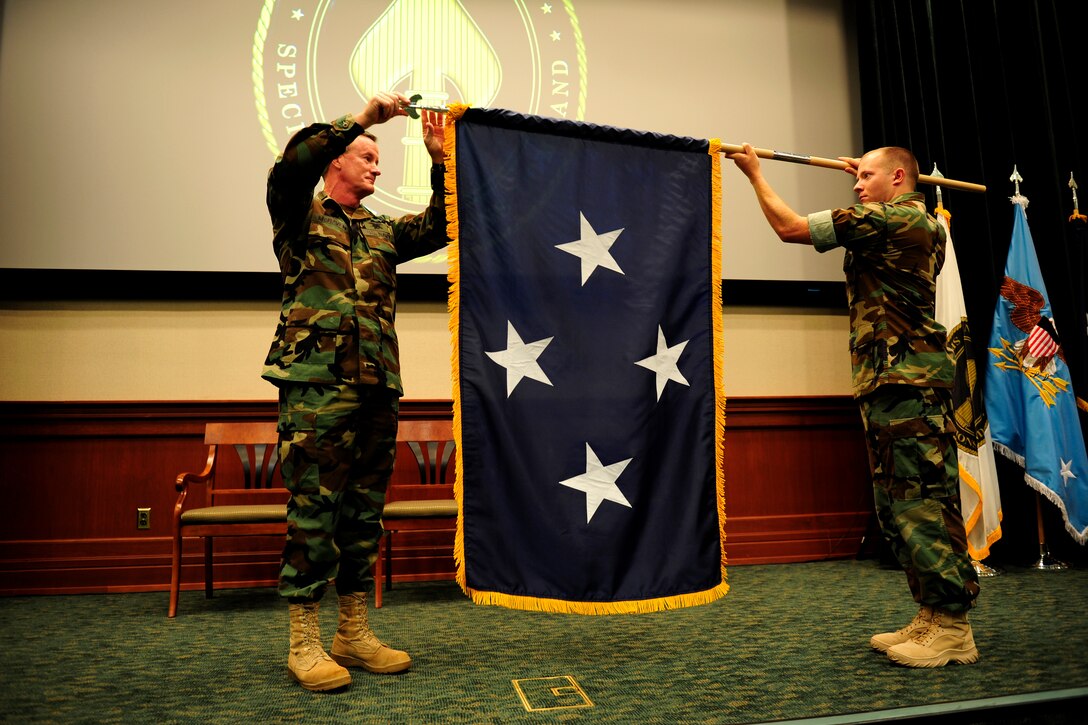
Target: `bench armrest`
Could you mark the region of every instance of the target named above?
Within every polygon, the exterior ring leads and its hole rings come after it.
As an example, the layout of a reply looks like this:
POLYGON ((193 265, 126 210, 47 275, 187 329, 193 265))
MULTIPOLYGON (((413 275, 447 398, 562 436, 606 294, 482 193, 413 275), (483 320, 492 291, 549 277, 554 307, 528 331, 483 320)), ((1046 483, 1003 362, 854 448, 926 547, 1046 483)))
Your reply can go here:
POLYGON ((175 489, 179 492, 184 492, 190 483, 207 483, 214 465, 217 448, 217 445, 211 445, 209 449, 207 461, 204 469, 201 473, 183 472, 178 475, 175 482, 175 489))

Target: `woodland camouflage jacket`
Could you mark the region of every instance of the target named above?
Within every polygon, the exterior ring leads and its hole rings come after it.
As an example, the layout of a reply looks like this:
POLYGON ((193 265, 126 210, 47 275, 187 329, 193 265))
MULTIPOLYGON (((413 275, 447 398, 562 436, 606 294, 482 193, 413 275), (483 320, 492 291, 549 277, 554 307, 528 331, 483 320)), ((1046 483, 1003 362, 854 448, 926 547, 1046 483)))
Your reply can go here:
POLYGON ((946 330, 934 320, 936 279, 945 259, 946 232, 926 211, 923 194, 913 192, 895 197, 889 202, 871 202, 809 215, 810 233, 815 248, 822 252, 840 246, 846 248, 844 263, 850 312, 850 340, 854 393, 858 397, 873 391, 877 386, 889 383, 948 388, 953 385, 954 365, 945 348, 946 330))
POLYGON ((363 131, 348 115, 331 124, 315 124, 296 133, 268 174, 267 203, 273 226, 273 248, 280 265, 283 286, 280 319, 261 375, 272 382, 329 383, 383 385, 403 395, 395 321, 396 264, 435 251, 447 244, 443 166, 433 166, 431 172, 432 198, 423 213, 393 219, 373 214, 361 205, 355 210, 345 209, 323 192, 313 193, 325 167, 363 131))

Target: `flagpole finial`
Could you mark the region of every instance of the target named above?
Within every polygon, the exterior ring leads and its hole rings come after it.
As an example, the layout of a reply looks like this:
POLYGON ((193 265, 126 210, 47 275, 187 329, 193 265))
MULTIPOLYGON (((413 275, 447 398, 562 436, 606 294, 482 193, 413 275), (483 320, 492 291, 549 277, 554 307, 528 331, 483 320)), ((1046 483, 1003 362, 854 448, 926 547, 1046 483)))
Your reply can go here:
POLYGON ((1021 195, 1019 185, 1024 179, 1019 173, 1015 164, 1012 174, 1008 179, 1014 183, 1014 195, 1010 197, 1010 201, 1021 206, 1026 211, 1029 202, 1027 198, 1021 195))
POLYGON ((1072 191, 1073 213, 1069 218, 1070 222, 1077 220, 1084 221, 1088 221, 1088 218, 1079 213, 1079 208, 1077 192, 1078 186, 1074 178, 1073 172, 1071 170, 1068 185, 1072 191))
MULTIPOLYGON (((936 190, 937 208, 939 209, 943 208, 943 203, 942 188, 940 184, 935 185, 936 190)), ((933 169, 930 176, 937 179, 944 179, 945 177, 939 170, 935 162, 933 169)))

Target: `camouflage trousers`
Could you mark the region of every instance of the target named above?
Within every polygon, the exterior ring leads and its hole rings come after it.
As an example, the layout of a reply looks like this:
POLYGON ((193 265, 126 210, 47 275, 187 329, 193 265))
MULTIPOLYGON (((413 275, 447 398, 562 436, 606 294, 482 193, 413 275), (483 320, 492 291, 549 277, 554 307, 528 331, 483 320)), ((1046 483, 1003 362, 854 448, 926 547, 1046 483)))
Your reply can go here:
POLYGON ((291 494, 287 510, 288 529, 279 582, 280 595, 298 600, 320 599, 331 582, 339 593, 368 592, 373 588, 372 568, 383 532, 382 521, 386 492, 394 463, 399 403, 396 393, 381 386, 286 384, 280 385, 279 448, 284 481, 291 494))
POLYGON ((911 592, 916 602, 955 612, 966 611, 972 607, 979 592, 978 577, 968 556, 966 534, 960 507, 956 444, 953 437, 951 396, 948 390, 904 385, 886 385, 859 399, 866 434, 874 486, 875 508, 884 537, 906 574, 911 592))

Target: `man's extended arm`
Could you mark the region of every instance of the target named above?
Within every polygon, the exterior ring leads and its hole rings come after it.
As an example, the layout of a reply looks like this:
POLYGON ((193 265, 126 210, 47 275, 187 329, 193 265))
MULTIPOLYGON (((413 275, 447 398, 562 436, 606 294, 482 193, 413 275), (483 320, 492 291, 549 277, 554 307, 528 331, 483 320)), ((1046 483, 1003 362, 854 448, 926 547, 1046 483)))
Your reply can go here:
POLYGON ((424 134, 423 141, 433 163, 430 174, 432 195, 429 205, 421 214, 409 215, 394 220, 394 235, 401 262, 433 252, 449 243, 446 224, 444 146, 446 128, 444 114, 424 110, 422 116, 424 134))
POLYGON ((742 152, 727 154, 750 181, 760 206, 767 220, 774 231, 784 242, 804 244, 812 244, 808 219, 799 215, 790 208, 773 189, 762 175, 759 159, 750 144, 744 143, 742 152))

